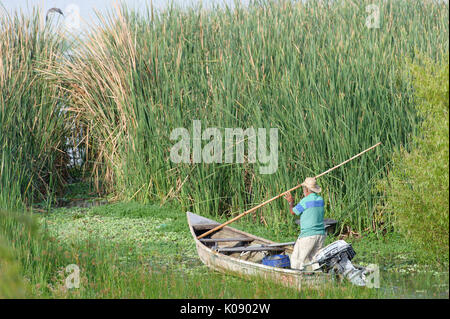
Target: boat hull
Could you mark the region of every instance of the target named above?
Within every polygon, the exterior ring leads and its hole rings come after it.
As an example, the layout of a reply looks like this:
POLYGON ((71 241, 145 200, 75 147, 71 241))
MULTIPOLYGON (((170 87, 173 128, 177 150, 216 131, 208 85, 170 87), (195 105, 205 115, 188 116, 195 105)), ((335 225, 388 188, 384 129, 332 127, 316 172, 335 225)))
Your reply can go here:
MULTIPOLYGON (((192 213, 188 212, 187 215, 190 229, 195 241, 198 255, 202 262, 210 268, 214 270, 243 277, 259 277, 265 280, 270 280, 293 288, 300 289, 304 287, 318 287, 330 282, 332 278, 330 275, 321 271, 313 271, 309 272, 292 269, 273 267, 223 254, 216 251, 207 246, 197 239, 197 235, 195 231, 195 226, 199 223, 210 224, 217 223, 213 221, 192 213)), ((223 228, 230 233, 234 233, 239 236, 247 236, 253 238, 260 243, 269 244, 273 244, 273 242, 227 226, 223 228)))

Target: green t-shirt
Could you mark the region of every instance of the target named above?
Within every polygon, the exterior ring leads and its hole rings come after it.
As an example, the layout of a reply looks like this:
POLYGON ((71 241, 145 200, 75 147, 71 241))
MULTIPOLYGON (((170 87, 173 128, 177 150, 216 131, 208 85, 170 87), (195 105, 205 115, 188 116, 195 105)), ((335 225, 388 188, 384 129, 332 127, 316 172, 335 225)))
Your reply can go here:
POLYGON ((317 235, 325 235, 324 218, 324 202, 323 198, 319 195, 315 193, 312 193, 302 199, 293 209, 293 210, 296 215, 300 215, 300 221, 301 231, 299 237, 303 237, 317 235))

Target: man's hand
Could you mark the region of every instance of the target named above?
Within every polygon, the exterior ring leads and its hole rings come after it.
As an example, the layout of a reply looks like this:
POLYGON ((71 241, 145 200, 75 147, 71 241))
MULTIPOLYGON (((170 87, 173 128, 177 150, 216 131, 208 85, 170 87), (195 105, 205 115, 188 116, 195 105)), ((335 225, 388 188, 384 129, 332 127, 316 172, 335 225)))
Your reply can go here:
POLYGON ((286 193, 288 194, 285 194, 284 198, 289 202, 289 209, 291 214, 294 215, 295 215, 294 210, 293 212, 294 203, 294 199, 290 192, 286 193))
POLYGON ((288 194, 285 194, 284 198, 290 203, 293 203, 294 201, 294 199, 290 192, 286 193, 288 194))

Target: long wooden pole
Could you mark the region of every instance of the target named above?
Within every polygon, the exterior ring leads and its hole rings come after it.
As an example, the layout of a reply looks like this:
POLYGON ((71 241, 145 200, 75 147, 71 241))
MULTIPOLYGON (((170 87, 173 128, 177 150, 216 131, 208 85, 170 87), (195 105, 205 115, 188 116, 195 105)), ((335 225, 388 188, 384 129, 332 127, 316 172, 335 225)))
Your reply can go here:
MULTIPOLYGON (((222 228, 235 221, 248 214, 269 203, 275 200, 288 193, 301 187, 302 185, 300 184, 270 199, 250 209, 222 224, 204 233, 196 238, 200 239, 222 228)), ((314 177, 316 179, 330 172, 339 167, 360 156, 366 152, 380 145, 382 143, 380 142, 365 150, 345 161, 338 165, 333 167, 322 173, 314 177)))

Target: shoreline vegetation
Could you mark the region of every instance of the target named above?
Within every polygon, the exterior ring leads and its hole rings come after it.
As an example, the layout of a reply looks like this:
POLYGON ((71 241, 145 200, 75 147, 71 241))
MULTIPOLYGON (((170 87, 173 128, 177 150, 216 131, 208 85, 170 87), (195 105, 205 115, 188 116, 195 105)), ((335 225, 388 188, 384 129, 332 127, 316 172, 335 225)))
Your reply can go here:
MULTIPOLYGON (((180 213, 179 207, 131 202, 110 204, 87 208, 57 208, 46 214, 36 217, 35 224, 29 220, 17 220, 17 216, 6 216, 3 211, 0 217, 0 227, 7 219, 10 233, 6 234, 13 243, 12 248, 15 264, 7 263, 9 267, 18 272, 13 286, 10 281, 0 281, 2 288, 9 287, 9 291, 0 291, 1 297, 62 298, 289 298, 448 298, 448 268, 418 263, 411 245, 406 239, 398 234, 389 234, 379 238, 370 233, 344 238, 356 249, 355 263, 362 265, 377 264, 380 268, 380 288, 375 289, 356 287, 347 282, 334 283, 319 289, 304 289, 297 291, 274 283, 261 280, 250 280, 211 271, 199 260, 190 234, 180 213), (72 272, 65 269, 72 263, 80 268, 80 285, 78 289, 67 289, 65 280, 72 272), (43 229, 45 234, 37 232, 43 229)), ((270 229, 246 222, 238 222, 234 227, 282 242, 294 238, 298 235, 296 230, 274 237, 270 229)), ((338 240, 338 236, 328 236, 326 243, 338 240)))
MULTIPOLYGON (((217 7, 212 10, 172 8, 161 12, 136 12, 123 5, 102 15, 81 39, 59 32, 55 23, 42 24, 43 16, 37 8, 28 13, 0 14, 0 298, 449 298, 448 255, 448 111, 449 107, 448 68, 448 3, 415 1, 391 1, 383 2, 379 29, 365 27, 367 2, 335 1, 326 5, 288 1, 259 1, 232 8, 217 7), (209 271, 198 259, 185 219, 186 210, 223 222, 304 180, 339 163, 380 140, 382 146, 319 180, 326 203, 326 217, 338 220, 337 234, 327 238, 327 243, 342 237, 354 245, 357 263, 380 265, 381 289, 356 288, 344 282, 320 290, 308 289, 297 292, 262 280, 250 281, 209 271), (203 128, 278 128, 278 164, 274 174, 260 174, 261 165, 244 159, 244 163, 174 163, 171 159, 171 132, 178 128, 190 129, 194 120, 203 128), (79 266, 81 278, 78 289, 66 289, 67 265, 79 266), (68 155, 77 152, 78 163, 68 155)), ((293 241, 300 231, 289 215, 285 201, 279 200, 238 221, 232 226, 280 242, 293 241)))

